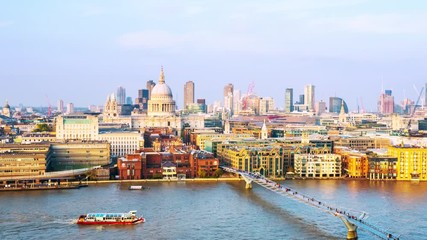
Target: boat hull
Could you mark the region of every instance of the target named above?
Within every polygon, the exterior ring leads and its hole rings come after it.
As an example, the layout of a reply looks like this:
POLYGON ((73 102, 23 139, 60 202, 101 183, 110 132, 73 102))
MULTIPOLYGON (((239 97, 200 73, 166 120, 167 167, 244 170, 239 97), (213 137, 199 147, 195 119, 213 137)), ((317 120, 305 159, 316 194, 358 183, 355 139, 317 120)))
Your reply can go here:
POLYGON ((82 225, 133 225, 146 222, 144 218, 139 218, 139 219, 132 221, 91 221, 79 220, 78 219, 77 224, 82 225))

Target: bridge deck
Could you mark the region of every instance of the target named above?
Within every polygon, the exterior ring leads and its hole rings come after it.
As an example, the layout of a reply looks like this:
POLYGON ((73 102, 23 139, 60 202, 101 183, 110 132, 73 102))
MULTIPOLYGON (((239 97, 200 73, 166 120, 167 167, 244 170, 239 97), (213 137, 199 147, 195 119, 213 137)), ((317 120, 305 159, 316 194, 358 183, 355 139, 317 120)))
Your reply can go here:
POLYGON ((94 166, 94 167, 79 169, 70 170, 53 172, 47 172, 43 175, 38 175, 22 176, 4 177, 0 177, 0 181, 10 181, 29 180, 34 180, 39 179, 37 180, 46 179, 53 179, 70 177, 85 174, 89 171, 102 167, 100 166, 94 166))
POLYGON ((263 187, 269 190, 302 203, 319 209, 334 216, 344 218, 348 221, 357 226, 383 239, 391 239, 398 240, 399 238, 398 236, 376 226, 366 221, 367 214, 363 212, 358 212, 362 214, 358 217, 356 211, 347 210, 343 210, 342 208, 332 206, 322 201, 317 200, 314 198, 297 191, 296 190, 273 181, 260 175, 231 168, 227 167, 222 167, 225 171, 241 175, 247 181, 254 182, 263 187))

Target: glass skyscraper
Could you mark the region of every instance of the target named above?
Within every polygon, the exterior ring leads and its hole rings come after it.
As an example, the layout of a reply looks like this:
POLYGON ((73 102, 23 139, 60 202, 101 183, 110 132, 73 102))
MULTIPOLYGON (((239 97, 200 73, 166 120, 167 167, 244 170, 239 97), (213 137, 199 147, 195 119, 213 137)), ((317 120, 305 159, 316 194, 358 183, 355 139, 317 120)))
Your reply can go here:
POLYGON ((285 91, 285 104, 284 109, 286 113, 289 113, 294 111, 293 98, 293 89, 291 88, 287 88, 285 91))

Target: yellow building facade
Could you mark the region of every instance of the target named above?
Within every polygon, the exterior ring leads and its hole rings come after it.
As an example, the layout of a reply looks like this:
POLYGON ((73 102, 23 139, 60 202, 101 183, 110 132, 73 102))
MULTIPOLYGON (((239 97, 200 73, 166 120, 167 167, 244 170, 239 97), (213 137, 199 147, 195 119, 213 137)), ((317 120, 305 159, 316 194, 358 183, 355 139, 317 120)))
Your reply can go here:
POLYGON ((369 170, 369 163, 368 158, 365 153, 361 153, 350 151, 346 151, 344 150, 339 153, 342 157, 343 166, 344 170, 344 174, 351 178, 365 178, 368 176, 369 170))
POLYGON ((46 170, 46 154, 40 153, 0 153, 0 177, 30 176, 44 175, 46 170))
POLYGON ((243 147, 233 147, 225 147, 218 157, 235 169, 252 172, 258 172, 262 175, 269 177, 284 177, 283 168, 283 163, 280 151, 280 148, 274 147, 249 148, 243 147))
POLYGON ((198 134, 196 137, 196 144, 199 148, 201 150, 205 150, 205 143, 208 139, 210 141, 214 139, 228 140, 233 139, 241 139, 250 138, 253 136, 249 134, 231 134, 211 133, 204 133, 202 134, 198 134))
POLYGON ((388 155, 392 156, 397 158, 397 180, 418 180, 427 181, 427 149, 425 148, 406 147, 396 146, 390 146, 388 149, 388 155))

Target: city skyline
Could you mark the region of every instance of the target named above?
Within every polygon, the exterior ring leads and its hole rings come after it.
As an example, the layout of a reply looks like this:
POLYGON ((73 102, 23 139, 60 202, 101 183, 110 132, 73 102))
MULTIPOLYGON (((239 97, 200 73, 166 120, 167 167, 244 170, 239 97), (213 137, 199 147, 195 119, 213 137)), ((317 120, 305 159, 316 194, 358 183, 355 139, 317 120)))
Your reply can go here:
POLYGON ((415 101, 419 91, 426 81, 426 74, 421 71, 426 62, 427 50, 423 43, 427 40, 427 3, 419 1, 410 6, 398 1, 321 1, 308 0, 304 1, 263 2, 251 1, 216 2, 208 1, 201 3, 187 1, 178 3, 165 1, 125 1, 119 7, 115 1, 78 1, 57 3, 53 1, 38 2, 0 2, 0 80, 5 91, 0 95, 2 103, 7 99, 12 106, 24 105, 48 106, 47 95, 52 104, 60 99, 67 103, 73 102, 75 106, 102 105, 108 95, 120 86, 126 88, 127 95, 135 99, 139 89, 144 89, 147 79, 157 81, 160 66, 164 65, 166 80, 174 94, 174 99, 181 109, 184 96, 182 89, 186 81, 195 82, 195 99, 204 98, 208 104, 223 100, 223 87, 230 82, 244 94, 252 81, 255 85, 254 91, 258 96, 274 98, 277 106, 283 110, 285 89, 294 88, 294 101, 297 96, 304 93, 304 86, 310 84, 316 87, 316 101, 328 102, 329 97, 340 97, 346 101, 351 112, 357 110, 357 103, 369 111, 377 111, 378 98, 385 88, 392 90, 396 104, 402 102, 405 97, 415 101))

